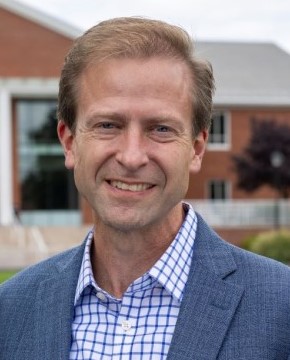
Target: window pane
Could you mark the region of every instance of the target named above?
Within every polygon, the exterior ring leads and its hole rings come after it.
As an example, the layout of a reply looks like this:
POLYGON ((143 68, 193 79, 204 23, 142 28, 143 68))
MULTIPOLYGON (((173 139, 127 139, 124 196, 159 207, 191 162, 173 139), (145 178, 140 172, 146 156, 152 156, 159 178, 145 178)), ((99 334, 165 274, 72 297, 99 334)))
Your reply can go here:
POLYGON ((227 130, 226 125, 226 121, 225 117, 223 113, 217 113, 213 115, 212 122, 209 133, 209 143, 212 144, 222 144, 226 143, 226 134, 227 130))
POLYGON ((208 187, 209 199, 214 200, 223 200, 227 199, 227 185, 226 181, 220 180, 213 180, 209 182, 208 187))
POLYGON ((19 174, 21 193, 21 209, 26 210, 41 210, 78 209, 78 197, 73 178, 73 174, 67 171, 64 166, 63 152, 58 140, 56 128, 57 123, 56 112, 57 100, 19 100, 16 105, 17 123, 18 151, 19 174))

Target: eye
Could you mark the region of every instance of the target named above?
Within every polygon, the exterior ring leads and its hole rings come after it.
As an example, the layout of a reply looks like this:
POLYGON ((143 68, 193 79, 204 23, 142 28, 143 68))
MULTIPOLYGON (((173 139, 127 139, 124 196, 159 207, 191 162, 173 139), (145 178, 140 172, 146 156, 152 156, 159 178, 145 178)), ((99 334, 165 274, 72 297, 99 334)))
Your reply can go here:
POLYGON ((174 127, 162 124, 155 124, 157 125, 153 125, 150 130, 150 136, 151 136, 153 140, 160 142, 168 142, 174 139, 177 135, 176 129, 174 127))
POLYGON ((95 123, 94 129, 95 127, 96 131, 103 132, 107 133, 108 131, 110 133, 116 131, 114 130, 118 130, 122 127, 121 126, 118 122, 112 121, 101 121, 96 124, 95 123))
POLYGON ((156 131, 159 132, 165 133, 170 131, 170 128, 168 126, 164 125, 160 125, 156 127, 156 131))
POLYGON ((105 129, 112 129, 116 127, 114 123, 110 122, 103 122, 99 124, 98 127, 105 129))
POLYGON ((121 128, 121 124, 115 121, 109 120, 102 120, 93 125, 92 129, 92 134, 94 134, 94 136, 102 136, 106 138, 114 136, 119 133, 119 132, 121 128))

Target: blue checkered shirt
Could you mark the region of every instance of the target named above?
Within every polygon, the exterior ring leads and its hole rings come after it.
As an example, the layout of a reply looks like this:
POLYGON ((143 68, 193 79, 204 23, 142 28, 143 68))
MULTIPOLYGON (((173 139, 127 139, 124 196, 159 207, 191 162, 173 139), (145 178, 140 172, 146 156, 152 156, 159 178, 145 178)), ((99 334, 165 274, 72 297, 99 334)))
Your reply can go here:
POLYGON ((186 203, 185 207, 187 214, 184 222, 175 238, 166 251, 150 270, 131 284, 121 299, 115 298, 100 288, 94 280, 90 258, 90 248, 94 233, 89 233, 87 240, 75 295, 75 310, 72 328, 72 342, 69 360, 75 359, 79 360, 84 359, 121 360, 132 359, 137 360, 166 359, 173 334, 190 268, 197 223, 197 218, 192 208, 186 203))

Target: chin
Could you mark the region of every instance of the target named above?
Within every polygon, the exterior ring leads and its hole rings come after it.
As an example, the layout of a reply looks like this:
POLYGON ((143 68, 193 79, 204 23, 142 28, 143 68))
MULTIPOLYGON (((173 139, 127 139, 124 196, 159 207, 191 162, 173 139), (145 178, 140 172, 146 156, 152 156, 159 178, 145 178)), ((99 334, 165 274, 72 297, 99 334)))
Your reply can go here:
POLYGON ((128 220, 122 219, 124 220, 114 221, 108 221, 103 223, 116 231, 126 233, 133 231, 139 230, 144 227, 146 227, 146 226, 142 221, 142 223, 139 221, 134 221, 127 219, 128 220))

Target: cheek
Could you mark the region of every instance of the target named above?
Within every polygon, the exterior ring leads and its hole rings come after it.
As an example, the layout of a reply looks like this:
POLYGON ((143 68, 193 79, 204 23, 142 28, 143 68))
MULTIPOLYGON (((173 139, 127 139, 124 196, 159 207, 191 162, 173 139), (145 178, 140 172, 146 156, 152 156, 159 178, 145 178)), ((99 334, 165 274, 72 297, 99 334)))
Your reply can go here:
POLYGON ((179 159, 176 162, 176 171, 178 171, 178 173, 176 173, 176 178, 179 178, 180 185, 186 192, 188 187, 190 174, 192 170, 192 165, 195 160, 194 150, 192 146, 187 146, 186 150, 181 154, 179 159))
POLYGON ((88 170, 91 167, 87 165, 89 151, 87 151, 80 145, 79 145, 75 147, 73 156, 74 168, 73 166, 75 181, 78 188, 80 184, 84 182, 86 177, 88 176, 88 170))
POLYGON ((180 184, 182 187, 184 183, 188 181, 191 164, 191 157, 188 152, 189 151, 184 152, 181 152, 177 150, 175 151, 168 152, 167 157, 167 167, 166 167, 168 175, 171 176, 171 180, 175 183, 180 184))
POLYGON ((74 166, 75 176, 83 181, 86 179, 89 181, 92 179, 95 179, 96 175, 105 167, 108 160, 108 155, 107 157, 105 150, 104 152, 104 147, 98 147, 96 143, 86 142, 88 143, 83 144, 76 149, 74 159, 74 166))

